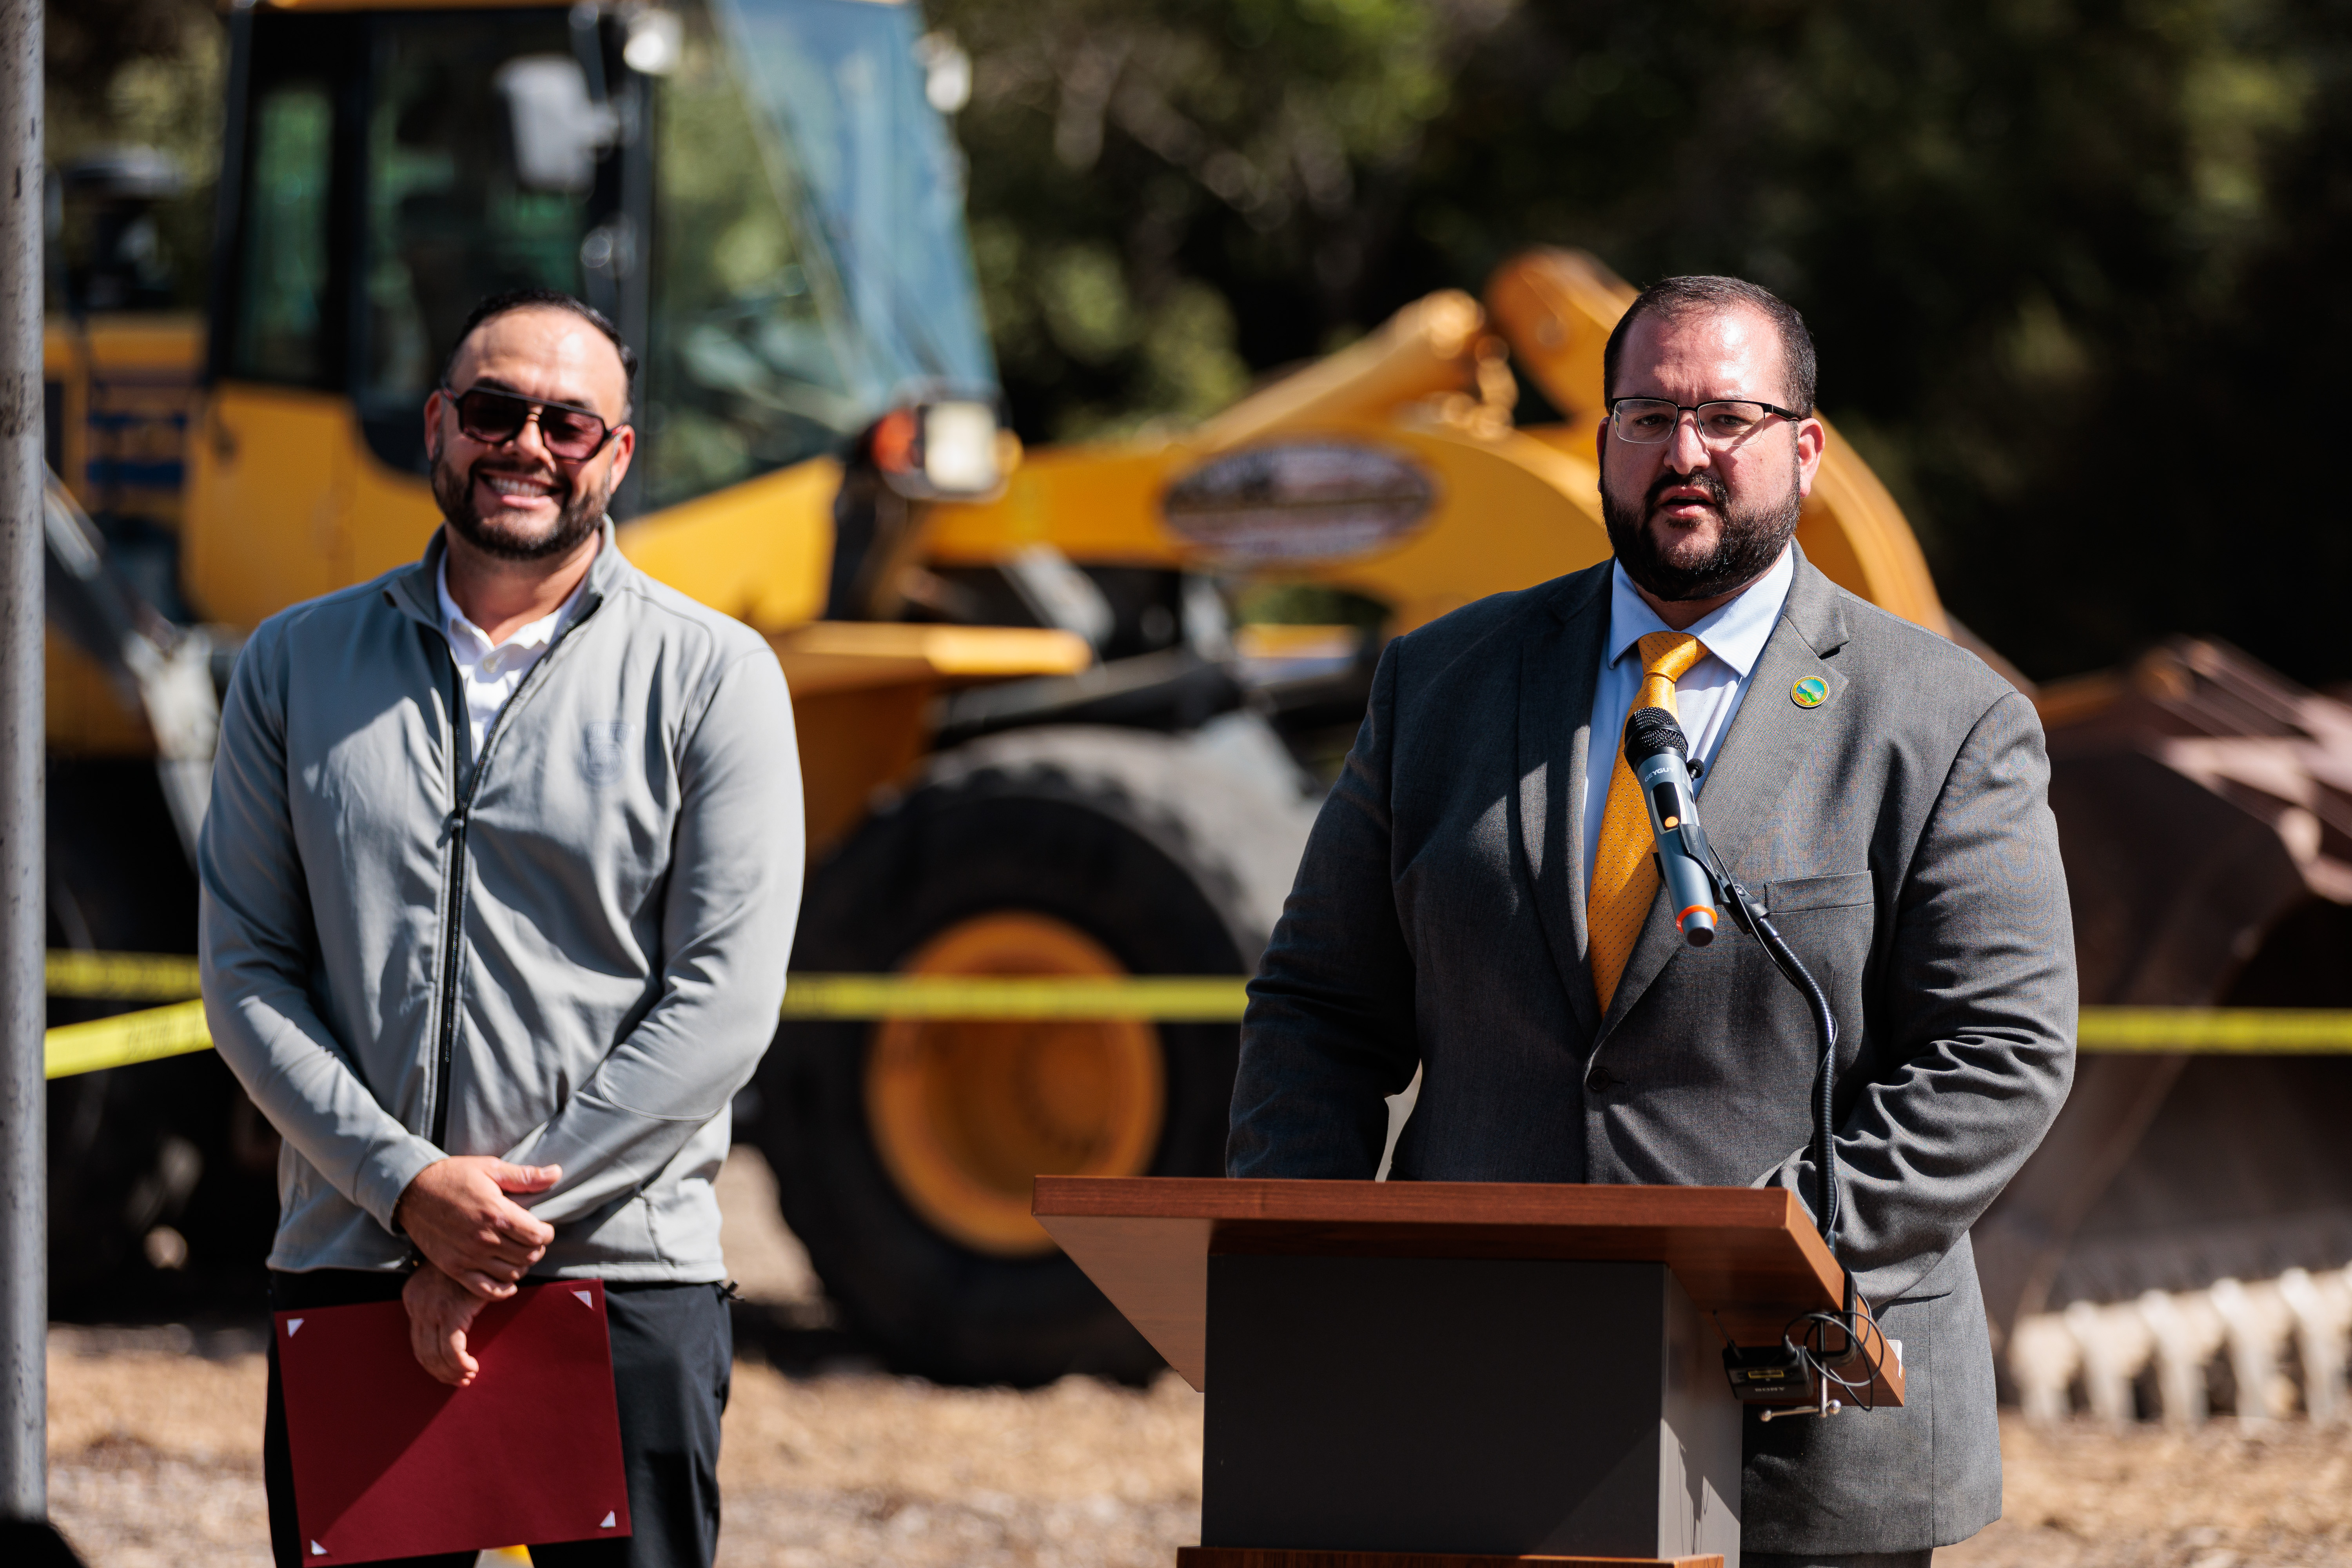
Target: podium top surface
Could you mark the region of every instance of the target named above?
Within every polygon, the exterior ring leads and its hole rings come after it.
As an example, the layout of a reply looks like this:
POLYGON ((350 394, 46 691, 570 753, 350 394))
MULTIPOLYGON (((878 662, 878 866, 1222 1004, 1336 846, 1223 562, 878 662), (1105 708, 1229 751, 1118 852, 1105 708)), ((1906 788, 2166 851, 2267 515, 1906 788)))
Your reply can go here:
POLYGON ((1205 1385, 1208 1257, 1214 1253, 1421 1258, 1570 1259, 1665 1264, 1702 1311, 1714 1315, 1739 1342, 1777 1342, 1788 1320, 1804 1312, 1842 1304, 1843 1274, 1794 1194, 1780 1189, 1635 1185, 1040 1176, 1032 1208, 1041 1225, 1193 1388, 1205 1385))

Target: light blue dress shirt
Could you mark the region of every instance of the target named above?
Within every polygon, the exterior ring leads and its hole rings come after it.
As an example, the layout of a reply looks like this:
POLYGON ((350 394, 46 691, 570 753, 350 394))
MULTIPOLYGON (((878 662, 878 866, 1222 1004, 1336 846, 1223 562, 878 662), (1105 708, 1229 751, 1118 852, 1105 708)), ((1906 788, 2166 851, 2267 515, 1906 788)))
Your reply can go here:
MULTIPOLYGON (((1676 683, 1676 704, 1681 725, 1691 744, 1691 756, 1709 770, 1744 697, 1752 671, 1780 615, 1793 577, 1793 552, 1785 547, 1776 564, 1738 596, 1687 628, 1708 650, 1676 683)), ((1636 589, 1621 563, 1612 568, 1610 625, 1604 647, 1605 661, 1594 689, 1582 814, 1585 884, 1587 890, 1628 710, 1640 688, 1643 667, 1635 646, 1642 636, 1669 628, 1636 589)), ((1703 800, 1704 776, 1695 781, 1703 800)))

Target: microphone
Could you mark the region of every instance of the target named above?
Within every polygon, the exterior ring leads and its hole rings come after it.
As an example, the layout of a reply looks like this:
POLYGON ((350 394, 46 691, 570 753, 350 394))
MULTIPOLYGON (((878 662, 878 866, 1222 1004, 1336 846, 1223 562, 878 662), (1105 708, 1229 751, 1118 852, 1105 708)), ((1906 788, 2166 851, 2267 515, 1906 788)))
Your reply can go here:
POLYGON ((1839 1196, 1832 1121, 1832 1094, 1837 1024, 1825 993, 1769 921, 1768 909, 1734 879, 1706 839, 1699 824, 1686 765, 1687 742, 1675 718, 1661 707, 1647 707, 1632 713, 1625 728, 1624 754, 1648 805, 1662 868, 1685 943, 1697 948, 1713 941, 1717 916, 1716 898, 1720 889, 1723 914, 1758 941, 1784 975, 1806 999, 1816 1026, 1822 1051, 1813 1107, 1814 1152, 1820 1188, 1816 1212, 1820 1230, 1834 1257, 1839 1196))
POLYGON ((1663 879, 1680 934, 1688 947, 1705 947, 1714 940, 1717 922, 1714 880, 1707 868, 1711 853, 1700 827, 1687 764, 1688 742, 1675 717, 1661 707, 1647 707, 1632 713, 1624 731, 1624 755, 1645 802, 1654 835, 1663 879))
MULTIPOLYGON (((1687 766, 1688 742, 1675 717, 1660 707, 1638 709, 1627 720, 1623 753, 1648 805, 1664 880, 1677 913, 1676 923, 1687 946, 1704 947, 1714 939, 1717 917, 1716 900, 1719 888, 1725 917, 1759 942, 1774 963, 1805 998, 1814 1021, 1821 1050, 1812 1099, 1812 1149, 1817 1184, 1816 1221, 1833 1260, 1841 1197, 1832 1117, 1837 1022, 1825 993, 1772 924, 1767 908, 1737 881, 1706 840, 1698 820, 1687 766)), ((1755 1399, 1757 1387, 1747 1375, 1751 1363, 1778 1364, 1801 1359, 1795 1344, 1784 1337, 1787 1357, 1728 1348, 1724 1353, 1737 1398, 1755 1399)), ((1774 1411, 1772 1415, 1832 1414, 1840 1406, 1827 1397, 1828 1380, 1850 1389, 1858 1386, 1831 1372, 1817 1354, 1809 1358, 1823 1378, 1817 1409, 1774 1411)), ((1852 1274, 1846 1270, 1844 1311, 1836 1314, 1853 1348, 1860 1343, 1855 1312, 1859 1298, 1852 1274)))

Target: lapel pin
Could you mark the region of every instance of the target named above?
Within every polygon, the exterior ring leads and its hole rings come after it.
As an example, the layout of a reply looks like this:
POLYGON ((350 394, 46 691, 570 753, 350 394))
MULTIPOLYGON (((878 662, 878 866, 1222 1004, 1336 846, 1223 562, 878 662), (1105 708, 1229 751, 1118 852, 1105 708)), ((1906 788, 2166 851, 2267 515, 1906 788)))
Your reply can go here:
POLYGON ((1830 690, 1826 682, 1822 677, 1805 677, 1795 682, 1791 690, 1792 701, 1801 708, 1809 710, 1820 707, 1826 700, 1830 690))

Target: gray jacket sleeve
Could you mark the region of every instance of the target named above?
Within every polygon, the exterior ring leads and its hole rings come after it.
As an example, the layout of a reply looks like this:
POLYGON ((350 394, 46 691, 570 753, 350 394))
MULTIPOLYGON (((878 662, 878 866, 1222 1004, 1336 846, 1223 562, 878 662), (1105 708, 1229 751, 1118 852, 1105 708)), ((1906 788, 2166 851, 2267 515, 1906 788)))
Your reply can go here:
MULTIPOLYGON (((1981 714, 1954 760, 1920 837, 1895 910, 1896 924, 1878 998, 1879 1066, 1834 1132, 1841 1181, 1840 1255, 1869 1299, 1884 1303, 1916 1285, 1963 1237, 2038 1144, 2063 1104, 2072 1081, 2078 1000, 2071 915, 2054 819, 2047 803, 2049 767, 2042 729, 2031 703, 2011 691, 1981 714)), ((1810 1149, 1799 1150, 1759 1180, 1811 1198, 1816 1190, 1810 1149)))
POLYGON ((411 1180, 443 1152, 390 1114, 351 1068, 347 1053, 311 1003, 309 987, 318 946, 304 870, 295 845, 288 793, 284 651, 276 627, 264 624, 239 657, 222 721, 208 810, 199 846, 201 975, 207 1021, 217 1050, 275 1129, 334 1187, 391 1230, 393 1208, 411 1180))
POLYGON ((801 899, 805 835, 799 760, 789 694, 777 658, 764 646, 728 665, 678 757, 681 794, 663 917, 665 953, 658 996, 646 1014, 551 1118, 505 1156, 517 1163, 562 1165, 564 1179, 546 1194, 521 1200, 545 1222, 565 1224, 634 1194, 660 1173, 699 1128, 721 1112, 750 1078, 775 1033, 801 899))
POLYGON ((1370 1179, 1377 1170, 1387 1135, 1386 1097, 1402 1091, 1419 1065, 1414 1002, 1415 969, 1399 919, 1391 868, 1391 768, 1398 646, 1392 642, 1380 661, 1365 719, 1339 778, 1316 819, 1291 895, 1249 990, 1226 1156, 1227 1173, 1234 1177, 1370 1179))

